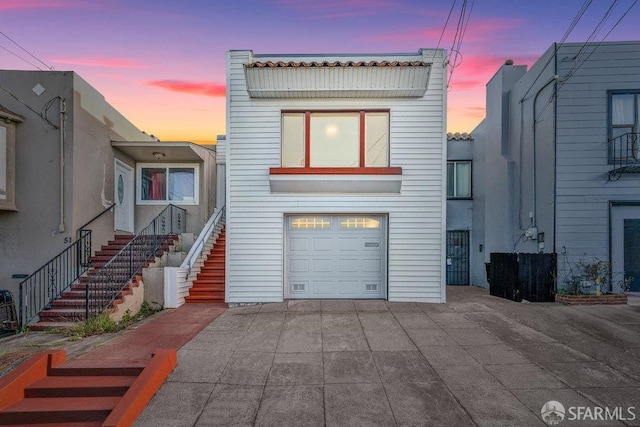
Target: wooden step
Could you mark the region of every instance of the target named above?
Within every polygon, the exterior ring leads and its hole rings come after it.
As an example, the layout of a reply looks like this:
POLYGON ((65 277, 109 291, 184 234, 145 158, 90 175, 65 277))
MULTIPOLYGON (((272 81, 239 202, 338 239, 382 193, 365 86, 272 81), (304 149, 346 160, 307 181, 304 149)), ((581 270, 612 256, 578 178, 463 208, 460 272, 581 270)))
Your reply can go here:
POLYGON ((120 396, 124 395, 135 380, 135 376, 49 376, 38 381, 25 389, 25 398, 79 397, 120 396))

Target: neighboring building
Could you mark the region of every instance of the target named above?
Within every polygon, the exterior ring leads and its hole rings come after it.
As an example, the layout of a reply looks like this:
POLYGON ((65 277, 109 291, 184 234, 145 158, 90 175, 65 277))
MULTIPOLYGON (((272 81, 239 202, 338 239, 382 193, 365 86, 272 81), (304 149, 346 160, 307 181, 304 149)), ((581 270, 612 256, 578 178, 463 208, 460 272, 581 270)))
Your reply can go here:
POLYGON ((255 55, 250 51, 228 52, 227 97, 227 133, 225 142, 227 251, 226 262, 226 302, 278 302, 294 298, 368 298, 401 301, 445 302, 446 138, 446 74, 444 50, 421 50, 416 54, 323 55, 255 55))
POLYGON ((487 116, 472 133, 474 137, 474 204, 472 237, 473 283, 486 286, 485 265, 492 252, 541 252, 558 254, 558 288, 563 288, 568 265, 583 260, 599 259, 612 262, 613 270, 635 277, 631 289, 640 290, 640 182, 637 149, 640 116, 638 99, 640 95, 640 42, 609 42, 588 44, 574 43, 551 46, 530 69, 505 63, 487 85, 487 116))
POLYGON ((446 258, 446 284, 451 285, 470 285, 470 250, 471 244, 470 235, 472 223, 473 198, 472 189, 472 180, 473 138, 469 133, 447 133, 447 215, 446 223, 447 229, 446 258))
POLYGON ((187 209, 187 232, 198 233, 213 211, 215 200, 215 152, 188 142, 161 142, 139 130, 105 101, 104 97, 74 72, 20 71, 0 70, 0 167, 0 289, 7 289, 16 294, 20 280, 46 263, 77 239, 79 228, 115 203, 115 207, 90 224, 94 251, 118 233, 134 233, 142 228, 170 202, 187 209))

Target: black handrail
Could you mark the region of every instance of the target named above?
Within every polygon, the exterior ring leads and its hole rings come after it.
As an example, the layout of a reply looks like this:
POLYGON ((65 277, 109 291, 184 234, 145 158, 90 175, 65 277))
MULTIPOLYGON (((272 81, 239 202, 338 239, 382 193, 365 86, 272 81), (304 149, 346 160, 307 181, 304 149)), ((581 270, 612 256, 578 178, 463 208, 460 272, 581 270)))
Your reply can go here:
POLYGON ((609 140, 610 161, 613 165, 613 169, 609 173, 609 180, 614 181, 620 178, 623 173, 640 173, 640 134, 636 133, 626 133, 609 140))
POLYGON ((60 253, 33 273, 19 284, 19 327, 26 325, 81 276, 87 271, 91 252, 91 230, 85 230, 81 237, 67 247, 60 253))
POLYGON ((102 211, 87 222, 78 229, 78 237, 82 237, 81 236, 82 231, 86 229, 87 226, 96 220, 116 206, 116 203, 112 203, 111 205, 102 211))
POLYGON ((186 210, 174 205, 169 205, 152 220, 149 225, 136 235, 113 257, 102 267, 94 271, 86 285, 85 296, 85 319, 98 315, 111 306, 114 301, 141 270, 152 257, 156 256, 161 245, 171 236, 184 232, 186 228, 186 210))

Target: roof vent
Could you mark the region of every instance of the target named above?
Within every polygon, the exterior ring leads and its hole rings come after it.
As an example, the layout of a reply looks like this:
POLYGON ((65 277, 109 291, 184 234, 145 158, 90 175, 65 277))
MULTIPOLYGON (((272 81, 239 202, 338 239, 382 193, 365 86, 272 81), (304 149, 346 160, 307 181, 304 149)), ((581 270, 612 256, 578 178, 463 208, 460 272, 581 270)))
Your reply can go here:
POLYGON ((508 59, 506 60, 504 65, 506 65, 510 66, 514 64, 514 63, 512 59, 508 59))

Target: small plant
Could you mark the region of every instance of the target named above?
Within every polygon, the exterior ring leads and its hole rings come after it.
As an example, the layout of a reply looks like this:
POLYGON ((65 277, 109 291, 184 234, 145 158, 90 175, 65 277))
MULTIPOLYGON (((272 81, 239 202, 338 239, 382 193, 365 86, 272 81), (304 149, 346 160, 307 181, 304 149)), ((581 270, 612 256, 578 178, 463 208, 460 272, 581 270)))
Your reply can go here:
POLYGON ((613 292, 618 289, 624 292, 628 291, 633 278, 625 275, 624 272, 613 272, 611 262, 605 261, 595 257, 588 261, 583 257, 578 263, 569 263, 567 253, 565 247, 562 252, 567 266, 564 281, 567 289, 563 288, 567 294, 579 295, 582 294, 613 292))
POLYGON ((117 332, 126 328, 130 325, 145 318, 150 316, 155 313, 162 310, 161 308, 157 309, 153 307, 146 302, 143 302, 140 311, 135 316, 128 308, 125 312, 121 320, 117 322, 110 318, 107 314, 103 313, 95 317, 91 318, 79 325, 64 331, 57 330, 57 332, 63 332, 71 337, 70 339, 74 341, 94 335, 117 332))

